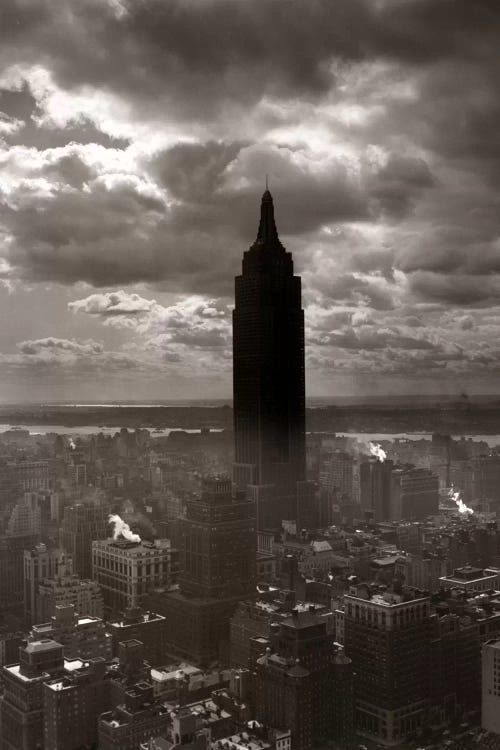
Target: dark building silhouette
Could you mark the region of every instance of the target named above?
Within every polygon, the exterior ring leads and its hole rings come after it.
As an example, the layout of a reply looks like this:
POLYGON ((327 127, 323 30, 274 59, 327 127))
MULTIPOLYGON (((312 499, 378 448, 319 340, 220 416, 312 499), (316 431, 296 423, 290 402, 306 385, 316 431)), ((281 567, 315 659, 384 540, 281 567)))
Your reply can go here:
POLYGON ((186 515, 180 520, 182 573, 179 578, 180 591, 152 591, 148 598, 151 608, 166 617, 166 648, 169 653, 205 666, 216 660, 229 662, 229 627, 230 619, 239 601, 253 596, 255 591, 256 543, 254 505, 242 492, 234 491, 229 477, 212 477, 203 479, 201 495, 186 503, 186 515))
POLYGON ((415 595, 407 600, 390 592, 373 593, 365 585, 358 587, 356 594, 345 595, 345 653, 352 659, 356 675, 355 685, 356 701, 356 720, 358 731, 387 745, 398 744, 407 737, 425 726, 429 705, 429 686, 433 669, 430 665, 430 653, 432 633, 432 620, 430 616, 430 601, 428 597, 415 595))
POLYGON ((140 608, 128 608, 122 616, 106 623, 108 629, 112 637, 113 647, 116 652, 120 643, 127 640, 137 640, 143 643, 145 659, 154 667, 163 663, 167 651, 166 646, 166 635, 167 631, 165 617, 153 612, 145 611, 140 608))
POLYGON ((235 279, 235 308, 233 314, 233 381, 235 452, 234 480, 241 491, 249 488, 249 494, 256 502, 258 528, 279 527, 282 519, 296 519, 300 525, 314 525, 314 493, 308 488, 297 484, 305 481, 305 376, 304 353, 304 313, 301 306, 301 278, 294 275, 292 255, 281 244, 275 224, 273 202, 270 192, 266 190, 262 198, 260 223, 256 240, 243 257, 242 274, 235 279))
POLYGON ((38 641, 30 641, 19 649, 19 663, 4 666, 2 670, 2 679, 4 690, 0 703, 1 735, 1 750, 37 750, 43 746, 44 729, 43 684, 51 678, 64 674, 65 664, 62 645, 49 639, 38 641))
POLYGON ((74 572, 84 579, 92 578, 92 541, 106 539, 110 533, 109 518, 110 508, 106 506, 100 506, 77 504, 64 508, 64 515, 60 531, 60 544, 64 551, 72 557, 73 561, 74 572))
POLYGON ((392 473, 390 505, 390 520, 394 521, 423 519, 430 515, 438 513, 439 505, 439 480, 437 475, 427 469, 408 466, 403 468, 394 469, 392 473))
POLYGON ((78 750, 95 746, 98 738, 97 725, 98 716, 107 706, 107 667, 104 659, 96 658, 85 662, 77 661, 80 666, 68 671, 65 675, 46 682, 43 687, 44 735, 44 750, 78 750))
POLYGON ((4 536, 0 537, 0 612, 4 615, 11 613, 22 617, 24 612, 24 550, 33 547, 39 539, 36 535, 26 535, 10 537, 4 536))
POLYGON ((231 480, 227 477, 212 477, 203 479, 201 496, 186 503, 186 517, 182 524, 183 544, 183 569, 179 579, 181 589, 186 595, 207 598, 220 598, 236 596, 244 598, 255 593, 255 567, 256 539, 253 503, 247 500, 243 492, 233 493, 231 480))
POLYGON ((272 624, 270 640, 260 639, 262 646, 268 644, 264 655, 257 659, 255 666, 255 681, 256 715, 259 720, 271 726, 286 727, 291 730, 292 750, 308 750, 316 744, 333 739, 346 745, 352 740, 354 728, 352 667, 351 660, 333 643, 333 636, 327 633, 325 622, 313 612, 300 612, 293 610, 291 616, 279 624, 272 624))
POLYGON ((392 472, 394 465, 390 460, 382 462, 377 457, 371 457, 360 464, 360 501, 363 512, 368 516, 373 518, 376 522, 390 519, 390 509, 391 487, 392 472))

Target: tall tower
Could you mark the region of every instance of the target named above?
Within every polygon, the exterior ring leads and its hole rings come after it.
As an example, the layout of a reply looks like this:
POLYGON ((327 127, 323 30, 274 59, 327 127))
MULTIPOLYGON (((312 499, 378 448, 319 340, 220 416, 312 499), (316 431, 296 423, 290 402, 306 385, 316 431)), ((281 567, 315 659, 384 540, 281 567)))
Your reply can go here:
POLYGON ((233 313, 233 377, 235 456, 234 479, 238 489, 259 488, 258 495, 268 497, 266 519, 258 519, 258 526, 279 524, 283 518, 297 518, 297 483, 305 481, 305 376, 304 353, 304 313, 301 306, 301 278, 294 275, 292 255, 281 245, 275 223, 273 201, 270 191, 266 190, 262 197, 260 222, 256 240, 243 257, 242 274, 235 279, 235 309, 233 313))

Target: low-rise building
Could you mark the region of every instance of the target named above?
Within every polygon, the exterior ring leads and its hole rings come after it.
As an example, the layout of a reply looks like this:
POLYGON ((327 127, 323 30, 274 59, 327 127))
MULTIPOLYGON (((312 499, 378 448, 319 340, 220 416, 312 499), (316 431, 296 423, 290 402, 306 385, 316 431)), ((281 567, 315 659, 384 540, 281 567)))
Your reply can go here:
POLYGON ((467 592, 482 592, 492 590, 498 590, 500 587, 500 569, 483 569, 474 567, 470 565, 466 565, 455 569, 453 574, 448 576, 444 576, 439 579, 440 583, 443 588, 460 588, 467 592))
POLYGON ((113 656, 113 644, 112 637, 101 618, 77 614, 73 605, 57 606, 55 614, 48 622, 34 625, 31 632, 34 639, 52 639, 63 645, 66 658, 80 658, 85 659, 102 658, 106 660, 111 660, 113 656))
POLYGON ((106 711, 99 716, 98 727, 99 750, 137 750, 141 742, 146 742, 155 737, 160 736, 166 732, 170 724, 170 712, 164 704, 153 701, 153 686, 143 681, 125 690, 124 703, 114 708, 110 711, 106 711))
POLYGON ((230 621, 230 641, 231 665, 234 667, 247 668, 251 654, 250 639, 259 636, 268 637, 272 623, 280 622, 289 616, 294 607, 296 611, 313 613, 324 623, 328 634, 333 634, 335 625, 333 614, 329 607, 319 604, 308 602, 296 602, 294 592, 278 591, 277 596, 270 601, 259 599, 255 601, 247 601, 239 603, 230 621))
POLYGON ((153 666, 161 665, 167 656, 166 635, 166 624, 165 617, 154 612, 144 610, 138 607, 126 609, 122 616, 107 621, 107 627, 113 638, 114 649, 116 654, 120 642, 133 639, 141 641, 144 646, 144 658, 153 666))
POLYGON ((179 662, 156 669, 151 669, 151 677, 155 698, 160 698, 169 701, 178 701, 184 703, 191 703, 194 699, 208 698, 213 691, 229 685, 230 677, 230 670, 205 670, 186 662, 179 662))
POLYGON ((57 570, 52 577, 45 578, 38 585, 38 590, 36 594, 36 609, 37 621, 44 622, 48 620, 54 615, 56 607, 71 604, 80 615, 88 615, 102 618, 104 614, 104 606, 102 593, 98 583, 90 579, 81 579, 73 573, 71 559, 60 562, 57 570))

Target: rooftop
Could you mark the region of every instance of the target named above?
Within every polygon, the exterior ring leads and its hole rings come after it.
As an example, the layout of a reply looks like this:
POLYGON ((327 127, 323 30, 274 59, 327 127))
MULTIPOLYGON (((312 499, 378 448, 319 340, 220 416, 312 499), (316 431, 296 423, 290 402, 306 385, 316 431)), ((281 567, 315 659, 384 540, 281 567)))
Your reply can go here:
POLYGON ((44 638, 39 640, 32 640, 28 642, 25 648, 26 653, 37 653, 50 651, 58 647, 62 649, 62 645, 56 641, 48 638, 44 638))
POLYGON ((365 597, 349 594, 344 595, 344 600, 354 600, 360 603, 369 603, 378 606, 382 606, 386 608, 392 608, 403 607, 407 605, 412 605, 426 601, 428 601, 428 597, 424 597, 420 596, 414 599, 403 600, 401 596, 377 592, 365 597))

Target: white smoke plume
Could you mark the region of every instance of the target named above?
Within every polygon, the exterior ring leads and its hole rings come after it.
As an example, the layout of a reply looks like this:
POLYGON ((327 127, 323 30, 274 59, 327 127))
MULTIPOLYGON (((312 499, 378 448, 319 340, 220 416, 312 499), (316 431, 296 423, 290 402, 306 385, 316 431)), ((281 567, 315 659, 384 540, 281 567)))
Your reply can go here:
POLYGON ((121 536, 130 541, 135 542, 141 542, 141 537, 133 532, 132 532, 129 526, 118 514, 113 514, 108 517, 108 524, 114 524, 113 539, 116 540, 121 536))
POLYGON ((76 448, 76 446, 72 438, 70 438, 69 443, 70 449, 74 451, 76 448))
POLYGON ((463 514, 472 514, 474 513, 473 509, 469 508, 462 500, 460 497, 460 491, 455 491, 452 486, 449 491, 449 497, 454 501, 457 506, 460 513, 463 514))
POLYGON ((376 444, 372 442, 369 442, 368 445, 371 455, 377 457, 380 462, 384 462, 386 460, 387 456, 386 452, 381 448, 380 444, 376 444))

